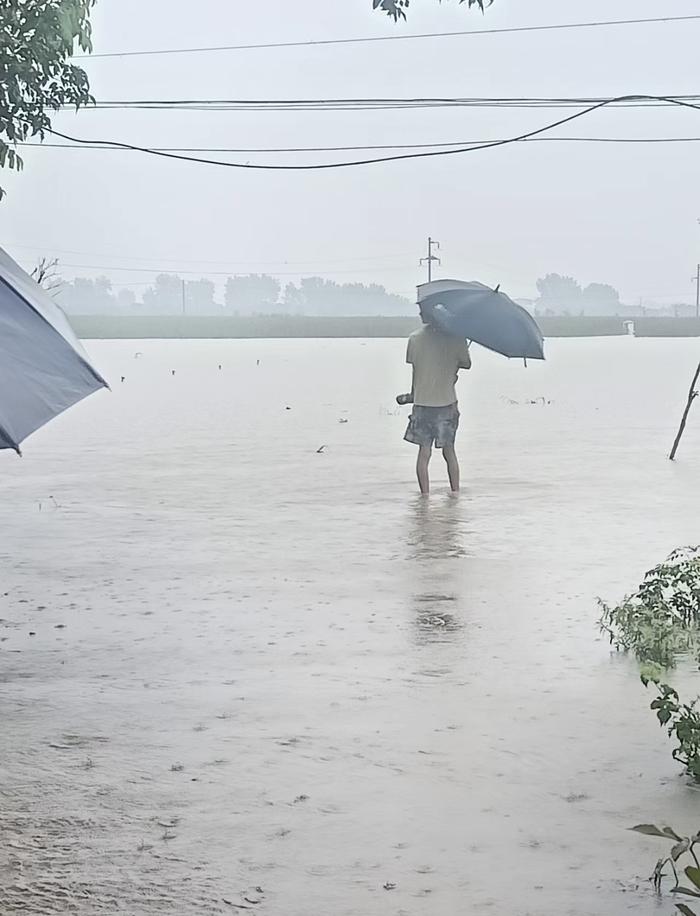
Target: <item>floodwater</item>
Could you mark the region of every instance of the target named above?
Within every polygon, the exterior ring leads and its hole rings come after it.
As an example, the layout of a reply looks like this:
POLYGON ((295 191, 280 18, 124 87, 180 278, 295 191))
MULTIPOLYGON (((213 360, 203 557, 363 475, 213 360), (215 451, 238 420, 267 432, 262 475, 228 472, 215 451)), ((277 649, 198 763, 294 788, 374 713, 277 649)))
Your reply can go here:
POLYGON ((413 448, 402 442, 406 413, 392 398, 409 387, 401 341, 302 341, 93 342, 88 349, 114 385, 61 417, 27 442, 23 460, 2 452, 0 581, 0 911, 4 914, 215 914, 248 911, 276 916, 416 916, 484 913, 546 916, 672 913, 670 897, 658 906, 645 880, 664 844, 625 831, 638 822, 663 821, 682 831, 698 829, 700 797, 681 777, 631 662, 611 654, 596 630, 596 597, 618 598, 676 545, 700 542, 700 408, 695 407, 676 464, 666 461, 700 349, 696 341, 624 339, 548 342, 549 362, 527 367, 476 350, 474 371, 461 382, 463 494, 451 499, 438 455, 430 501, 414 495, 413 448))

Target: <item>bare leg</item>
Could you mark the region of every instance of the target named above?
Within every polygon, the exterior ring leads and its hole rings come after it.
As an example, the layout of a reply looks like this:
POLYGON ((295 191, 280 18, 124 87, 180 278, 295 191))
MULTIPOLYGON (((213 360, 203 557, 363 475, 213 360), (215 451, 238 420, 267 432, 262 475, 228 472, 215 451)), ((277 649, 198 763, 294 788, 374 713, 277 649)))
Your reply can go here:
POLYGON ((429 463, 431 458, 432 450, 431 446, 420 446, 418 456, 416 469, 420 490, 423 495, 428 495, 430 490, 429 477, 429 463))
POLYGON ((447 465, 449 479, 451 488, 454 493, 458 492, 460 488, 460 468, 454 445, 443 447, 443 456, 447 465))

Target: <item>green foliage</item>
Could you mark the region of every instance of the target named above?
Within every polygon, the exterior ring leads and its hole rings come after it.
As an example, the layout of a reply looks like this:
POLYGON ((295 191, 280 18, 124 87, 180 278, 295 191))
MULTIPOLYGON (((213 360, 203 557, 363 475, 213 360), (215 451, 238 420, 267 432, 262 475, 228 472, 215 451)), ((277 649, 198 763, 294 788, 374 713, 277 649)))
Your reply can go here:
POLYGON ((693 654, 700 665, 700 548, 674 550, 666 562, 649 571, 635 594, 626 598, 618 607, 611 607, 601 602, 602 612, 600 626, 617 650, 633 653, 639 662, 641 679, 645 685, 654 684, 658 694, 650 705, 660 723, 677 742, 672 757, 683 765, 687 774, 700 784, 700 714, 697 709, 698 699, 688 703, 682 702, 677 691, 662 680, 664 673, 674 667, 679 658, 693 654))
MULTIPOLYGON (((662 890, 663 879, 669 875, 665 868, 670 867, 674 882, 671 893, 700 899, 700 865, 695 849, 700 841, 700 832, 690 837, 681 837, 670 827, 658 827, 652 824, 641 824, 631 830, 649 836, 658 837, 674 843, 669 855, 658 860, 650 879, 658 893, 662 890), (681 885, 679 871, 683 873, 691 886, 681 885)), ((676 908, 685 916, 698 916, 698 914, 685 903, 676 903, 676 908)))
MULTIPOLYGON (((406 12, 409 8, 410 4, 410 0, 372 0, 374 10, 378 9, 384 12, 396 21, 400 19, 406 19, 406 12)), ((483 12, 486 6, 492 5, 493 0, 458 0, 459 4, 468 3, 469 8, 476 6, 483 12)))
MULTIPOLYGON (((83 70, 69 62, 76 43, 86 53, 92 50, 89 13, 96 0, 1 0, 0 10, 0 168, 21 169, 24 163, 16 150, 16 144, 36 135, 43 137, 45 130, 51 126, 49 112, 58 110, 65 105, 74 105, 76 109, 91 102, 88 78, 83 70)), ((0 186, 0 199, 5 194, 0 186)))
POLYGON ((674 551, 666 562, 649 571, 635 594, 627 598, 615 608, 602 603, 601 629, 609 636, 611 644, 618 650, 631 651, 643 665, 655 665, 663 669, 671 668, 679 656, 697 649, 700 644, 700 558, 697 547, 674 551))
POLYGON ((677 739, 678 745, 673 752, 673 758, 684 765, 685 772, 700 784, 700 715, 697 710, 697 699, 689 703, 682 703, 676 690, 666 684, 657 683, 658 696, 651 704, 651 709, 655 711, 661 725, 667 726, 669 736, 677 739))

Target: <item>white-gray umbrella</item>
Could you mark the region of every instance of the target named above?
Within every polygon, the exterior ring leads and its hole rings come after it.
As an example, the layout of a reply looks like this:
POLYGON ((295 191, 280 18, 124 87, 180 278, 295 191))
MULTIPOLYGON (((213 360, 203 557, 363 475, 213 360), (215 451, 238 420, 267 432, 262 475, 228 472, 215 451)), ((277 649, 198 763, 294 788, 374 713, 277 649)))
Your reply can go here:
POLYGON ((462 281, 445 279, 423 284, 418 287, 418 301, 427 320, 448 334, 468 339, 509 358, 544 359, 543 336, 534 318, 497 288, 493 289, 475 281, 462 281))
POLYGON ((108 385, 92 365, 63 312, 52 299, 5 251, 0 248, 0 449, 14 449, 19 455, 20 445, 25 438, 62 412, 92 393, 108 385))

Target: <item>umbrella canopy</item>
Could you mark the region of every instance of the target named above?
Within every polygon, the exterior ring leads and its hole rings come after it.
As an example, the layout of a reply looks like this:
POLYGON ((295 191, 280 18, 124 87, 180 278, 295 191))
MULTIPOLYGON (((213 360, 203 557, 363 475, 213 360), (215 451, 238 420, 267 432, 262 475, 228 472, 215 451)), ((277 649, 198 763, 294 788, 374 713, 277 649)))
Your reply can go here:
POLYGON ((49 295, 0 248, 0 449, 13 449, 19 453, 21 441, 66 409, 107 384, 90 363, 88 357, 72 330, 65 315, 49 295))
POLYGON ((531 315, 502 292, 490 288, 476 281, 438 280, 418 286, 418 301, 427 320, 436 327, 451 335, 468 339, 507 357, 544 359, 543 336, 537 324, 531 315))

